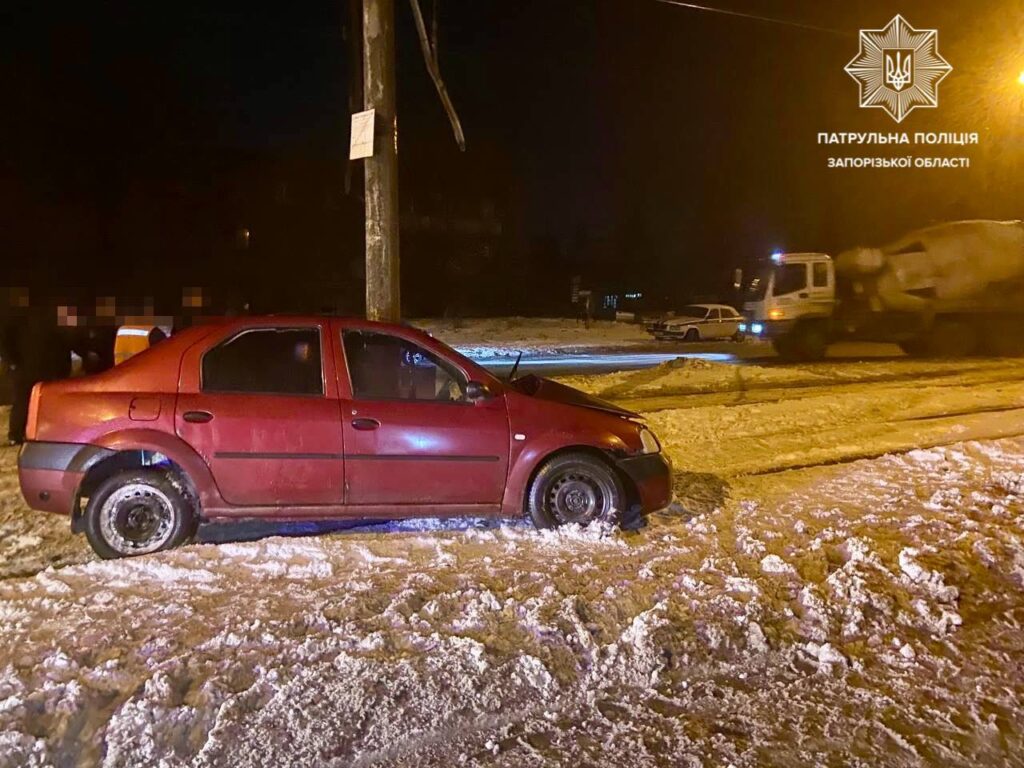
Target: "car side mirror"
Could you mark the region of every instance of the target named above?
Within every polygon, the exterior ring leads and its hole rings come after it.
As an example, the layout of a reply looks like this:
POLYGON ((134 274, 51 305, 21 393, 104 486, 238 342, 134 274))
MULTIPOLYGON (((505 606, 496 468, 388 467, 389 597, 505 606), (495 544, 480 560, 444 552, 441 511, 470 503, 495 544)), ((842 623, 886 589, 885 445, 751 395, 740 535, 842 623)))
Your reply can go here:
POLYGON ((469 381, 466 386, 466 398, 470 401, 477 401, 487 399, 491 397, 492 393, 489 387, 484 383, 477 381, 469 381))

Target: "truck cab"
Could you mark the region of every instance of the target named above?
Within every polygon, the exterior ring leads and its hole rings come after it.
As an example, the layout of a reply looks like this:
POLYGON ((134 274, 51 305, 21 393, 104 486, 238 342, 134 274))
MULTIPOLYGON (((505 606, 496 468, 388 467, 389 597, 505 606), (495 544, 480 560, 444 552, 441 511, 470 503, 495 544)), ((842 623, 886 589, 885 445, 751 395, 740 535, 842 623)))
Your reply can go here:
POLYGON ((833 259, 825 253, 776 253, 757 272, 747 285, 744 309, 749 321, 745 332, 750 335, 771 340, 780 356, 796 358, 814 358, 823 356, 830 333, 830 326, 836 303, 836 275, 833 259))

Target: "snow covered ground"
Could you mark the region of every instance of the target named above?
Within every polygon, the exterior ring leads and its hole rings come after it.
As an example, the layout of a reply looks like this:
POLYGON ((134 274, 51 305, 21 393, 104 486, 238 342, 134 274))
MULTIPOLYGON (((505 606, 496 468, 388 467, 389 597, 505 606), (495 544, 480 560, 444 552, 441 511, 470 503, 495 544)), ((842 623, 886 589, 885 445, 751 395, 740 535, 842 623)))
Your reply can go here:
POLYGON ((1024 734, 1024 363, 982 360, 956 363, 897 361, 738 368, 695 360, 632 373, 574 379, 573 384, 642 409, 677 464, 677 502, 639 532, 625 534, 596 527, 539 533, 521 524, 353 533, 192 547, 129 561, 97 562, 59 519, 26 511, 17 494, 13 450, 0 449, 0 629, 0 765, 328 766, 332 765, 509 766, 1016 765, 1024 734))
MULTIPOLYGON (((737 354, 744 357, 761 357, 773 354, 768 343, 752 340, 739 344, 726 339, 698 342, 659 342, 647 333, 642 324, 617 321, 593 321, 588 329, 583 323, 572 319, 506 317, 485 319, 467 319, 456 322, 449 320, 417 320, 412 324, 427 331, 472 359, 484 362, 502 358, 513 358, 522 352, 525 358, 559 355, 637 350, 641 349, 663 351, 673 350, 698 354, 737 354)), ((891 355, 896 349, 882 345, 884 353, 891 355)))
MULTIPOLYGON (((743 343, 735 343, 730 340, 717 340, 696 342, 658 341, 646 333, 642 324, 606 321, 592 321, 590 329, 574 319, 506 317, 505 318, 465 319, 457 321, 433 319, 413 320, 412 324, 427 331, 472 359, 485 362, 515 356, 520 352, 524 352, 524 358, 644 349, 652 351, 676 351, 682 354, 709 355, 730 355, 743 359, 755 359, 775 356, 767 341, 750 338, 743 343)), ((830 346, 829 357, 890 357, 903 355, 898 346, 890 344, 844 342, 830 346)))
POLYGON ((540 355, 551 352, 577 352, 599 348, 603 349, 624 348, 653 343, 653 339, 640 324, 608 321, 593 321, 588 329, 582 322, 563 318, 538 318, 507 317, 503 318, 448 320, 433 319, 415 320, 412 324, 428 332, 473 359, 483 360, 517 354, 521 351, 526 355, 540 355))

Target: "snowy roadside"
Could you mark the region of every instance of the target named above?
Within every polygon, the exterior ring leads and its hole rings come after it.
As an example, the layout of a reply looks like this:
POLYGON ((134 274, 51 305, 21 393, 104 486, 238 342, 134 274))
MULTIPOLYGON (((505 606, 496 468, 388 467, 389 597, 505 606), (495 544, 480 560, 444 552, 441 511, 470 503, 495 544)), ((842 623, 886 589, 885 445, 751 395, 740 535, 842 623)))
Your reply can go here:
POLYGON ((1024 441, 967 444, 739 482, 718 510, 701 515, 660 516, 643 532, 626 536, 593 529, 540 534, 515 529, 381 536, 334 536, 184 549, 127 562, 82 564, 0 584, 4 657, 0 666, 0 760, 3 764, 206 765, 820 765, 1010 764, 1021 747, 1023 679, 1009 672, 1020 664, 1024 547, 1021 540, 1024 441))
POLYGON ((428 332, 472 359, 484 361, 498 357, 516 356, 521 350, 525 356, 577 352, 595 349, 613 349, 649 345, 654 341, 641 324, 607 321, 593 321, 588 329, 583 323, 571 319, 506 317, 508 318, 448 320, 428 319, 411 321, 413 325, 428 332))
MULTIPOLYGON (((508 317, 487 319, 468 319, 457 322, 446 320, 425 320, 411 321, 414 326, 424 329, 471 359, 485 363, 515 358, 521 351, 526 359, 594 353, 626 353, 633 351, 706 355, 734 355, 741 358, 761 358, 774 355, 769 344, 754 340, 738 343, 728 340, 713 340, 697 342, 658 341, 645 332, 643 325, 618 321, 593 321, 589 328, 573 319, 508 317)), ((866 350, 868 354, 892 354, 892 349, 877 347, 866 350)))
POLYGON ((188 548, 131 561, 97 562, 62 519, 27 511, 18 496, 12 449, 0 449, 0 568, 8 575, 34 575, 0 582, 0 766, 13 765, 610 765, 1010 765, 1023 745, 1021 621, 1024 617, 1024 438, 992 439, 1024 432, 1024 367, 1015 361, 889 362, 742 369, 745 383, 736 388, 736 367, 692 363, 573 381, 590 391, 640 405, 676 463, 678 503, 639 533, 621 534, 597 528, 538 533, 527 527, 348 534, 188 548))
MULTIPOLYGON (((500 318, 451 320, 433 319, 412 320, 411 324, 430 333, 472 359, 485 362, 500 358, 514 358, 521 351, 526 358, 535 357, 635 350, 641 349, 686 354, 710 354, 731 355, 741 359, 760 359, 774 357, 770 343, 751 338, 740 344, 727 340, 714 340, 697 342, 657 341, 647 334, 642 324, 615 321, 593 321, 589 329, 575 319, 506 317, 500 318)), ((829 358, 862 358, 903 356, 898 347, 890 344, 843 342, 829 348, 829 358)))

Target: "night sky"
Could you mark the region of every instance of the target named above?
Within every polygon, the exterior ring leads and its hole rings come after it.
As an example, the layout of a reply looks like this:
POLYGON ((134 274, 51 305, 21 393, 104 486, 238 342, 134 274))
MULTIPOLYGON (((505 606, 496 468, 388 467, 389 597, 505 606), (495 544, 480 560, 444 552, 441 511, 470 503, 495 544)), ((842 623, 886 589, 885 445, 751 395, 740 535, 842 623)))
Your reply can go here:
MULTIPOLYGON (((841 2, 715 0, 716 6, 824 28, 815 30, 690 10, 648 0, 440 0, 440 64, 468 137, 468 152, 460 155, 422 61, 407 2, 397 0, 402 212, 450 218, 486 218, 493 209, 502 233, 481 258, 482 241, 403 234, 403 287, 409 313, 440 311, 457 299, 465 312, 562 311, 570 274, 613 287, 640 289, 669 303, 720 290, 729 271, 777 248, 826 251, 881 242, 911 227, 952 218, 1022 216, 1020 135, 1024 90, 1015 80, 1024 67, 1024 2, 841 2), (842 69, 857 51, 857 30, 884 26, 898 11, 918 28, 938 28, 940 51, 955 69, 940 87, 940 109, 916 111, 899 127, 879 110, 859 110, 856 85, 842 69), (825 158, 850 149, 817 146, 819 131, 978 131, 984 136, 968 170, 896 171, 828 170, 825 158)), ((362 222, 358 166, 346 195, 349 95, 348 4, 339 3, 85 3, 70 7, 33 3, 12 11, 0 57, 4 93, 0 241, 8 283, 33 282, 150 294, 148 284, 252 284, 297 306, 326 284, 339 298, 339 309, 359 312, 362 222), (251 229, 252 247, 240 249, 236 234, 251 229)), ((933 154, 965 154, 960 148, 941 148, 933 154)))

